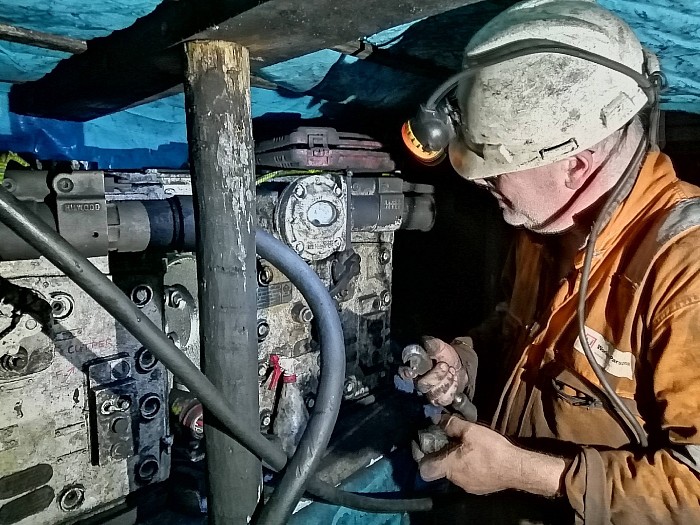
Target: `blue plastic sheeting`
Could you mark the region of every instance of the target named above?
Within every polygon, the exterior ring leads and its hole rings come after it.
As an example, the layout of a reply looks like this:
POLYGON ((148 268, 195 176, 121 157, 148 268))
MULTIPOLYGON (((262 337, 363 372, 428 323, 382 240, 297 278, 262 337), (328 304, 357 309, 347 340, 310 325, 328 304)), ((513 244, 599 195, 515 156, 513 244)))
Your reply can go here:
MULTIPOLYGON (((387 492, 400 493, 408 487, 413 488, 416 477, 416 465, 406 450, 400 453, 393 453, 390 458, 383 458, 367 468, 356 473, 341 484, 340 488, 353 492, 374 492, 383 493, 387 492)), ((407 514, 374 514, 316 502, 295 513, 289 521, 287 525, 408 525, 410 521, 407 514)))
POLYGON ((663 95, 664 109, 700 113, 700 51, 700 2, 693 0, 598 0, 601 5, 615 12, 631 25, 644 45, 655 52, 659 56, 663 70, 669 83, 669 88, 663 95))
MULTIPOLYGON (((82 39, 88 39, 107 35, 116 30, 130 26, 136 19, 149 13, 159 4, 160 0, 102 0, 96 2, 92 0, 0 0, 0 21, 20 27, 82 39)), ((59 61, 69 55, 63 53, 7 42, 0 42, 0 81, 24 81, 38 78, 54 68, 59 61)))
MULTIPOLYGON (((41 159, 96 161, 101 169, 154 167, 169 168, 182 167, 188 160, 184 103, 184 95, 178 94, 84 123, 30 117, 9 113, 7 106, 7 92, 10 84, 0 84, 0 151, 8 150, 32 153, 41 159)), ((285 96, 273 91, 252 87, 253 116, 258 117, 270 112, 306 115, 320 115, 320 102, 308 96, 285 96)))
POLYGON ((57 51, 38 48, 22 44, 10 42, 0 42, 0 81, 15 82, 24 82, 34 80, 39 78, 48 71, 52 70, 59 61, 70 56, 68 53, 57 51))
MULTIPOLYGON (((0 40, 0 149, 34 153, 38 158, 66 160, 74 159, 93 161, 103 168, 181 167, 187 160, 184 96, 180 94, 84 123, 66 122, 9 114, 7 96, 10 85, 6 82, 24 82, 39 78, 53 69, 68 54, 0 40)), ((90 0, 0 0, 0 21, 21 27, 83 39, 105 36, 116 30, 130 26, 136 19, 149 13, 159 4, 159 0, 109 0, 97 2, 90 0)), ((321 80, 339 57, 339 53, 327 49, 302 58, 294 64, 283 64, 266 68, 265 75, 290 91, 282 93, 256 88, 251 93, 253 118, 272 113, 282 113, 310 118, 320 117, 322 101, 302 94, 321 80)))
MULTIPOLYGON (((6 86, 0 85, 0 148, 31 152, 41 158, 95 160, 102 168, 180 167, 187 158, 183 96, 177 95, 82 124, 46 120, 7 114, 6 86)), ((325 102, 391 109, 410 114, 441 79, 409 74, 327 50, 323 50, 265 68, 258 74, 282 87, 280 91, 252 89, 252 116, 287 113, 310 119, 322 116, 325 102)), ((600 0, 601 4, 622 16, 637 32, 642 42, 658 54, 671 86, 663 96, 663 108, 700 113, 700 54, 696 50, 700 42, 700 4, 686 0, 600 0)), ((102 36, 129 25, 155 7, 158 0, 110 0, 99 2, 84 0, 0 0, 0 20, 7 23, 80 38, 102 36)), ((475 31, 506 6, 506 2, 486 0, 440 15, 387 30, 367 38, 371 43, 401 54, 426 59, 450 69, 460 68, 462 50, 475 31)), ((66 54, 0 41, 0 81, 25 81, 39 77, 52 69, 66 54)))
POLYGON ((18 26, 83 39, 105 36, 115 30, 130 26, 135 20, 151 12, 162 0, 155 0, 71 0, 0 0, 0 19, 18 26))
POLYGON ((333 50, 326 49, 271 66, 263 68, 257 73, 261 77, 275 83, 281 87, 295 92, 302 93, 309 91, 322 81, 331 69, 341 58, 342 54, 333 50))

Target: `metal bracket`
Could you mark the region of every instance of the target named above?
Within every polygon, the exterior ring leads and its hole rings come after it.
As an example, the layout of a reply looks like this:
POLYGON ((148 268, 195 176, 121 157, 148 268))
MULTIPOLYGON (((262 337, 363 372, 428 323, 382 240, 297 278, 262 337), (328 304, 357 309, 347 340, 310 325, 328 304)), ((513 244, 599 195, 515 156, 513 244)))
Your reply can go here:
POLYGON ((97 446, 93 448, 93 464, 104 465, 112 461, 120 461, 134 455, 136 446, 132 424, 134 406, 136 399, 135 381, 131 376, 134 369, 133 359, 127 354, 121 354, 107 360, 102 360, 87 367, 92 408, 91 409, 93 439, 97 446))
POLYGON ((60 174, 53 181, 52 186, 56 193, 58 231, 66 240, 85 256, 99 256, 109 254, 107 210, 105 195, 104 172, 88 171, 77 171, 70 174, 60 174))
POLYGON ((353 133, 339 132, 332 128, 310 127, 301 127, 290 134, 261 142, 256 148, 256 164, 287 169, 307 169, 352 170, 359 172, 389 172, 395 170, 395 165, 388 153, 381 150, 384 146, 367 135, 353 133))

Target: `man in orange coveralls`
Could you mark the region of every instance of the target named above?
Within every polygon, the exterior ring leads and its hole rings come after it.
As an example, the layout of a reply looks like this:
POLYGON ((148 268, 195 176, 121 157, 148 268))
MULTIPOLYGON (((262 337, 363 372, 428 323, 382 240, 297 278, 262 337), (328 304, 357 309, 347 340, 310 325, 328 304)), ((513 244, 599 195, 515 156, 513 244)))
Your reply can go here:
MULTIPOLYGON (((498 310, 499 331, 506 343, 499 359, 506 383, 489 427, 452 416, 441 421, 453 445, 420 461, 420 473, 426 481, 446 478, 470 494, 489 494, 510 489, 567 501, 577 523, 626 525, 700 523, 700 224, 700 189, 678 180, 670 159, 655 148, 653 130, 646 132, 639 114, 649 100, 638 80, 620 71, 570 53, 542 52, 527 54, 514 53, 460 81, 456 94, 461 116, 449 146, 449 157, 458 174, 486 188, 498 201, 507 222, 520 228, 511 254, 508 304, 498 310), (577 305, 581 285, 587 286, 583 325, 578 325, 577 305), (589 275, 585 268, 585 249, 592 243, 589 275), (584 332, 590 359, 581 340, 584 332)), ((655 70, 654 60, 623 21, 590 0, 527 0, 504 11, 482 29, 467 46, 465 62, 508 44, 560 43, 604 57, 646 76, 655 70)), ((481 360, 497 351, 476 333, 449 343, 431 338, 425 345, 436 366, 415 383, 433 404, 447 406, 469 381, 465 363, 474 350, 481 360)))

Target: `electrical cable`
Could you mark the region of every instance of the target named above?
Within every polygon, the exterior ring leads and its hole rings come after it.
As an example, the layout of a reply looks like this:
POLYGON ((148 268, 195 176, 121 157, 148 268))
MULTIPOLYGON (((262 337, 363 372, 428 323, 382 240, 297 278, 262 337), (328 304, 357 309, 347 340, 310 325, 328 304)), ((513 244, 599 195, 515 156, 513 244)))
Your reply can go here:
POLYGON ((268 182, 280 177, 287 176, 292 176, 313 175, 325 173, 329 173, 330 172, 317 169, 311 169, 307 170, 278 170, 267 173, 256 177, 255 184, 256 186, 266 182, 268 182))
MULTIPOLYGON (((4 188, 0 186, 0 220, 17 235, 58 268, 101 306, 145 347, 149 349, 200 401, 207 409, 226 429, 231 436, 276 471, 284 469, 288 460, 285 453, 254 429, 242 424, 217 389, 171 340, 110 280, 72 246, 4 188)), ((433 500, 427 497, 394 499, 386 495, 376 497, 366 494, 345 492, 313 477, 307 484, 307 489, 310 494, 326 502, 369 512, 399 513, 403 512, 426 511, 433 509, 433 500)), ((314 312, 319 322, 328 312, 314 312)), ((256 236, 260 236, 270 235, 259 231, 256 236)))
POLYGON ((638 145, 623 175, 616 184, 605 203, 593 226, 587 242, 584 261, 581 273, 577 311, 578 331, 578 336, 586 357, 596 376, 606 397, 623 421, 632 438, 636 440, 641 447, 646 448, 648 444, 647 436, 639 422, 612 387, 605 376, 605 372, 597 362, 587 339, 585 323, 586 315, 586 301, 591 270, 597 238, 619 204, 627 195, 635 181, 643 160, 647 152, 648 142, 645 135, 638 145))

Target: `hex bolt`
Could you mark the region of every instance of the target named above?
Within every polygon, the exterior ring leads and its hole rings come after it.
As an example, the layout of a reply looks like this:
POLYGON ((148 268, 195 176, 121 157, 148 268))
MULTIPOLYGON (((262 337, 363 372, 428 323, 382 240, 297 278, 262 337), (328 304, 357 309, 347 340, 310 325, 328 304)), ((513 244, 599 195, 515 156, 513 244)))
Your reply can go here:
POLYGON ((110 427, 112 431, 117 434, 121 434, 125 433, 128 429, 128 420, 123 417, 116 417, 112 422, 110 427))
POLYGON ((268 365, 265 363, 260 363, 259 365, 258 372, 258 376, 261 377, 261 378, 266 376, 268 368, 268 365))
POLYGON ((297 184, 294 190, 294 195, 298 198, 302 198, 306 195, 306 191, 304 187, 302 185, 298 184, 297 184))
POLYGON ((157 459, 153 456, 147 456, 137 465, 136 470, 136 475, 139 480, 144 483, 147 483, 151 481, 155 478, 159 471, 159 463, 157 459))
POLYGON ((308 307, 303 307, 299 315, 300 319, 305 322, 307 322, 307 323, 312 321, 314 317, 312 310, 308 307))
POLYGON ((124 379, 129 376, 131 370, 131 366, 126 360, 120 360, 112 366, 111 374, 114 379, 119 380, 124 379))
POLYGON ((23 370, 27 366, 28 362, 27 354, 23 354, 9 355, 5 355, 0 358, 0 366, 4 369, 10 372, 15 372, 23 370))
POLYGON ((69 512, 77 509, 84 503, 84 487, 76 485, 74 486, 69 486, 64 488, 58 499, 58 503, 61 510, 65 512, 69 512))
POLYGON ((334 248, 338 249, 342 245, 342 241, 340 238, 336 238, 333 240, 333 244, 334 248))
POLYGON ((55 317, 62 315, 65 309, 64 304, 60 301, 57 300, 52 303, 51 308, 52 306, 52 311, 55 317))
POLYGON ((73 300, 68 294, 62 293, 55 294, 52 294, 52 299, 51 306, 53 317, 57 320, 61 320, 66 318, 73 312, 73 300))
POLYGON ((134 303, 139 307, 143 307, 151 301, 153 295, 153 291, 149 286, 145 285, 139 285, 134 287, 131 293, 131 298, 134 303))
POLYGON ((392 300, 392 296, 390 292, 388 291, 384 291, 380 294, 381 302, 386 306, 390 304, 392 300))
POLYGON ((110 456, 114 459, 118 459, 116 460, 127 458, 129 450, 127 444, 123 442, 113 444, 110 450, 110 456))
POLYGON ((257 332, 258 340, 261 341, 265 339, 269 335, 270 329, 269 324, 264 320, 259 320, 257 324, 257 332))
POLYGON ((312 409, 315 405, 315 400, 313 397, 309 397, 306 401, 306 405, 308 409, 312 409))
POLYGON ((343 192, 342 188, 338 186, 335 186, 334 190, 333 190, 335 195, 339 197, 342 196, 343 192))
POLYGON ((268 286, 272 281, 274 277, 274 272, 269 266, 263 265, 260 269, 257 275, 259 285, 264 286, 268 286))
POLYGON ((389 263, 391 260, 391 251, 385 248, 382 248, 379 253, 379 262, 384 265, 389 263))
POLYGON ((272 416, 271 412, 267 409, 265 409, 260 412, 260 424, 261 430, 264 430, 268 429, 271 424, 272 420, 272 416))
POLYGON ((157 364, 157 358, 147 349, 142 347, 135 355, 137 370, 142 373, 147 373, 154 369, 157 364))
POLYGON ((28 319, 25 324, 25 327, 29 330, 34 330, 38 325, 37 321, 34 319, 28 319))
POLYGON ((59 191, 64 193, 68 193, 72 191, 74 187, 74 183, 68 178, 63 177, 57 181, 56 187, 59 191))
POLYGON ((298 253, 302 253, 304 250, 304 243, 300 241, 296 241, 293 245, 293 249, 298 253))
POLYGON ((148 420, 155 418, 160 411, 162 404, 159 396, 155 394, 150 394, 145 396, 141 399, 140 406, 139 410, 142 418, 148 420))
POLYGON ((301 303, 297 303, 292 309, 292 316, 294 320, 300 323, 308 323, 312 321, 314 317, 313 313, 309 307, 301 303))
POLYGON ((14 193, 16 189, 16 185, 14 181, 14 180, 5 178, 7 179, 3 180, 2 185, 8 192, 13 193, 14 193))
POLYGON ((124 396, 120 396, 116 402, 116 406, 119 410, 124 411, 128 410, 131 406, 131 401, 128 397, 124 396))
POLYGON ((169 307, 176 308, 180 308, 184 303, 184 298, 180 290, 171 290, 167 298, 167 303, 169 307))
POLYGON ((348 395, 352 394, 353 393, 355 389, 355 385, 353 380, 351 379, 347 379, 344 386, 344 392, 348 395))

